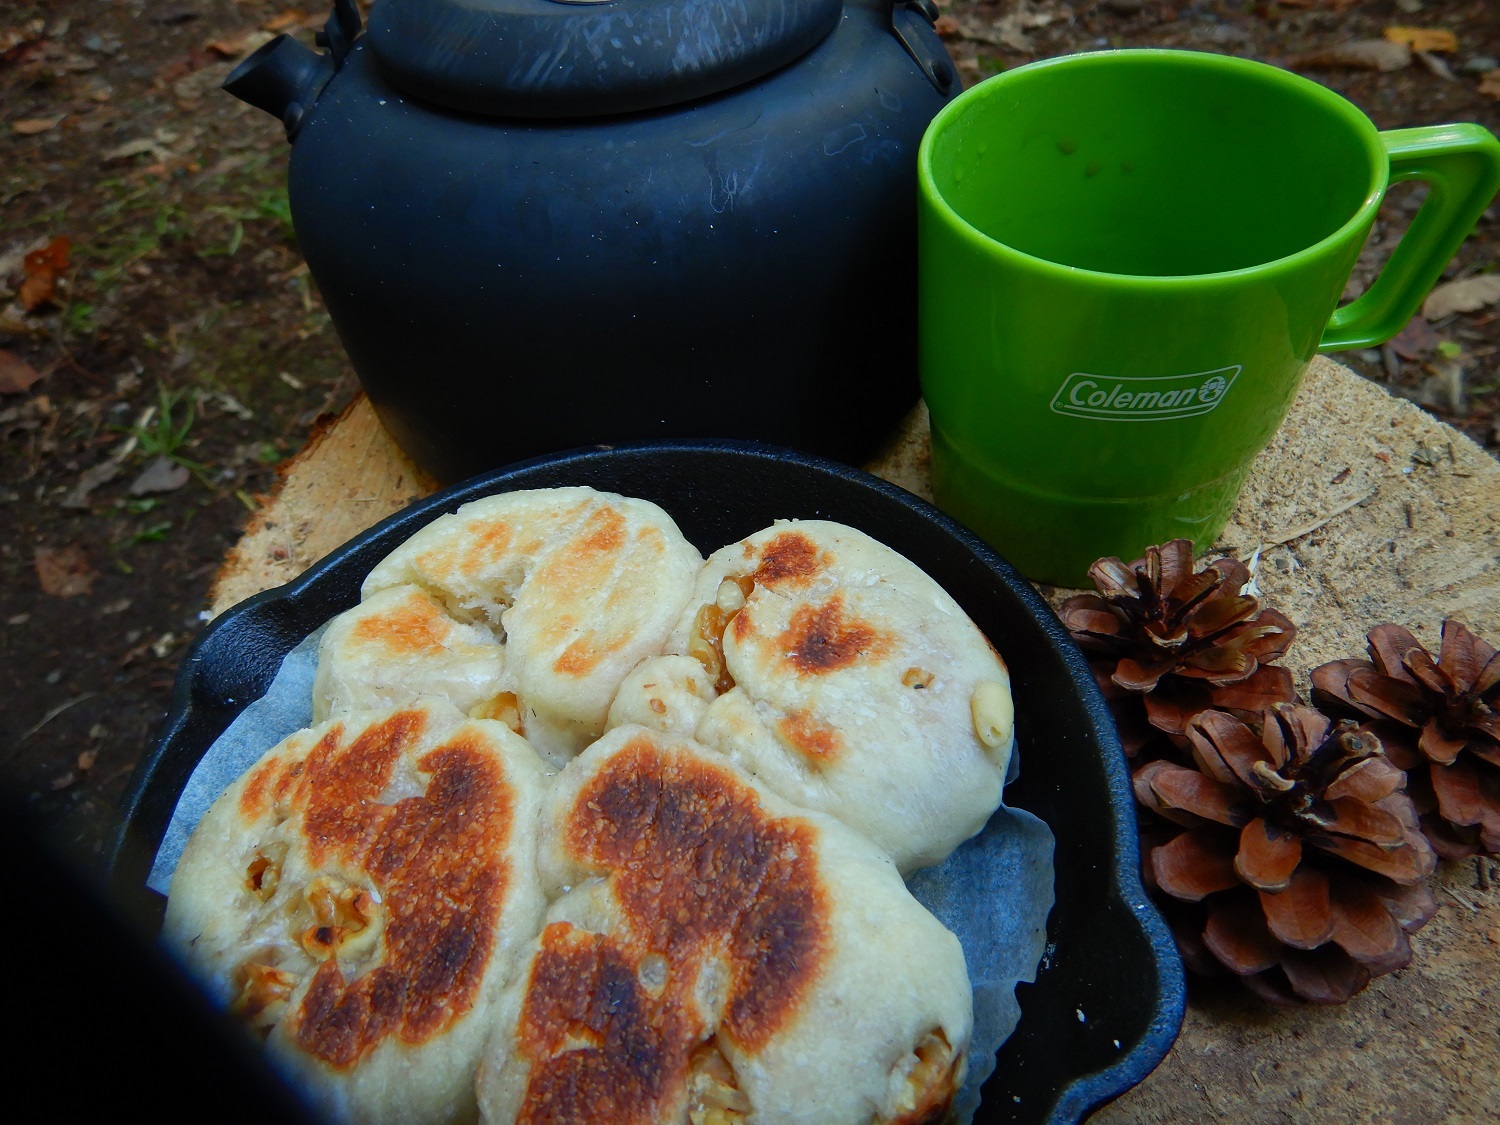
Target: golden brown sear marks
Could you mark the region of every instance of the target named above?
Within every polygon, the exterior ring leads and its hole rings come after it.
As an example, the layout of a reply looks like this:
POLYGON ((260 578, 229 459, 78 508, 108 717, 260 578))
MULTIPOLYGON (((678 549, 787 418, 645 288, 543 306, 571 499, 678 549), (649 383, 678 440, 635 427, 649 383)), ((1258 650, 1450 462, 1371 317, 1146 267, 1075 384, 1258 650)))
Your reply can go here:
POLYGON ((460 576, 471 579, 503 560, 512 548, 514 532, 510 525, 500 518, 473 522, 457 541, 424 552, 414 560, 416 568, 434 581, 443 582, 460 576))
POLYGON ((504 557, 511 547, 513 532, 509 524, 501 520, 493 520, 481 525, 470 542, 466 544, 457 568, 463 575, 470 577, 479 574, 504 557))
POLYGON ((623 635, 603 636, 592 630, 588 630, 569 644, 553 663, 553 670, 561 675, 586 676, 599 666, 601 662, 622 648, 629 638, 623 635))
POLYGON ((563 921, 546 926, 531 974, 517 1034, 517 1052, 534 1062, 517 1125, 608 1122, 612 1125, 647 1125, 660 1119, 686 1086, 691 1049, 702 1035, 701 1025, 680 1002, 663 1003, 651 997, 640 982, 633 953, 613 937, 579 931, 563 921))
POLYGON ((893 650, 895 637, 860 618, 845 613, 843 595, 835 594, 820 605, 802 604, 794 611, 786 629, 777 639, 786 661, 797 673, 812 675, 824 674, 849 667, 862 660, 880 659, 893 650))
POLYGON ((427 724, 422 710, 397 712, 344 745, 344 727, 335 723, 309 754, 306 764, 282 770, 275 784, 287 783, 290 800, 299 811, 309 857, 314 866, 365 872, 376 891, 384 922, 381 962, 349 981, 339 960, 341 939, 364 928, 376 900, 355 890, 328 901, 325 920, 313 906, 317 923, 303 939, 329 947, 289 1025, 300 1048, 336 1068, 350 1068, 388 1034, 415 1045, 436 1035, 471 1008, 492 952, 495 928, 510 875, 504 853, 515 800, 501 761, 476 732, 464 730, 423 756, 416 765, 430 777, 425 792, 387 805, 378 801, 402 754, 413 748, 427 724))
POLYGON ((761 808, 758 795, 727 767, 665 752, 643 736, 615 754, 581 790, 563 831, 569 853, 608 876, 624 919, 617 934, 579 936, 566 927, 548 927, 530 982, 517 1050, 532 1064, 521 1121, 650 1121, 659 1107, 682 1097, 694 1053, 710 1031, 705 1016, 745 1051, 759 1051, 792 1016, 825 968, 831 903, 816 871, 815 830, 804 821, 772 817, 761 808), (726 975, 716 1011, 702 1013, 697 986, 704 969, 726 975), (582 1096, 587 1089, 613 1100, 595 1104, 582 1096))
POLYGON ((823 570, 828 561, 821 556, 817 544, 802 532, 788 531, 775 536, 762 548, 760 561, 753 577, 758 584, 774 587, 783 584, 798 586, 807 584, 823 570))
POLYGON ((591 513, 572 546, 572 550, 583 555, 611 555, 620 551, 626 540, 626 522, 624 516, 613 506, 600 506, 591 513))
POLYGON ((439 607, 421 592, 413 591, 398 605, 383 614, 373 614, 359 620, 352 632, 352 640, 379 646, 393 655, 415 655, 442 652, 452 631, 452 624, 439 607))
POLYGON ((301 804, 311 863, 323 866, 333 851, 343 854, 363 852, 373 828, 371 806, 391 778, 400 755, 416 743, 426 726, 425 712, 409 710, 396 712, 382 722, 368 727, 344 747, 341 728, 330 729, 306 757, 306 773, 293 800, 301 804))
POLYGON ((801 710, 788 713, 777 722, 777 731, 784 742, 807 758, 812 765, 819 767, 829 765, 839 758, 844 748, 842 736, 836 728, 820 721, 808 711, 801 710))
POLYGON ((256 820, 264 813, 268 793, 278 775, 282 764, 280 758, 272 756, 265 759, 255 766, 249 776, 239 798, 239 808, 242 817, 247 820, 256 820))

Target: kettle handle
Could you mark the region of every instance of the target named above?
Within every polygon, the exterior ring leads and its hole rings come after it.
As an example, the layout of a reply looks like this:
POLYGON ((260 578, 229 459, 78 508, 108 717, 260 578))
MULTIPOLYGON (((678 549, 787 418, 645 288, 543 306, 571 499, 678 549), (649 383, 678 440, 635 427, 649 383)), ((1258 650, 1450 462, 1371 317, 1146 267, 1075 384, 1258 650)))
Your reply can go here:
POLYGON ((362 21, 355 0, 334 0, 333 13, 325 24, 323 30, 317 33, 315 40, 318 46, 329 48, 335 67, 340 67, 362 29, 362 21))
POLYGON ((905 49, 940 94, 948 95, 954 90, 957 76, 950 58, 933 28, 940 14, 934 0, 895 0, 891 13, 892 31, 905 49))

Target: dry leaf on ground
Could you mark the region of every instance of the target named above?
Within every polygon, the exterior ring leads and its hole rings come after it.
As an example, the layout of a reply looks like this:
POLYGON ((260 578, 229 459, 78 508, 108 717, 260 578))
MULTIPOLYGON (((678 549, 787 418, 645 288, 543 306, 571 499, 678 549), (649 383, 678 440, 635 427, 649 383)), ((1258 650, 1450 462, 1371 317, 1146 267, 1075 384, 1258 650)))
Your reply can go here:
POLYGON ((1432 29, 1398 26, 1384 28, 1383 36, 1390 42, 1404 44, 1417 52, 1452 52, 1457 50, 1458 44, 1456 36, 1452 32, 1442 29, 1432 29))
POLYGON ((1478 88, 1479 93, 1493 99, 1500 100, 1500 68, 1485 72, 1482 76, 1478 88))
POLYGON ((326 13, 310 16, 299 9, 287 9, 261 25, 262 30, 273 33, 281 33, 320 25, 326 17, 326 13))
POLYGON ((1426 319, 1421 314, 1412 318, 1397 336, 1390 341, 1391 346, 1401 358, 1412 361, 1423 360, 1436 349, 1439 339, 1426 319))
POLYGON ((27 136, 43 133, 57 126, 68 114, 62 113, 45 117, 19 119, 11 122, 11 129, 14 133, 27 136))
POLYGON ((32 312, 54 299, 57 281, 65 275, 69 263, 70 241, 67 236, 58 236, 50 241, 46 246, 26 254, 23 264, 25 278, 18 293, 25 312, 32 312))
POLYGON ((189 469, 163 456, 158 456, 148 464, 129 487, 129 493, 134 496, 146 495, 174 491, 187 483, 190 478, 189 469))
POLYGON ((21 393, 27 390, 42 377, 27 361, 9 351, 0 349, 0 395, 21 393))
POLYGON ((1444 59, 1439 55, 1429 51, 1417 50, 1413 55, 1429 72, 1446 81, 1457 81, 1457 77, 1444 59))
POLYGON ((65 509, 86 510, 89 506, 89 497, 92 492, 115 478, 120 473, 120 460, 112 457, 82 472, 67 493, 58 504, 65 509))
POLYGON ((60 597, 73 597, 90 593, 97 574, 80 548, 73 546, 55 548, 43 546, 35 549, 34 564, 41 588, 47 594, 60 597))
POLYGON ((1460 312, 1471 312, 1500 301, 1500 273, 1473 276, 1446 283, 1435 288, 1424 303, 1422 314, 1429 322, 1460 312))
POLYGON ((207 50, 226 59, 237 59, 247 55, 274 38, 270 33, 259 28, 251 28, 236 34, 205 42, 203 46, 207 50))
POLYGON ((173 155, 157 141, 150 138, 142 138, 126 142, 104 153, 101 157, 101 162, 110 163, 127 159, 138 155, 149 154, 157 161, 165 161, 173 155))
POLYGON ((1350 67, 1388 72, 1401 69, 1409 65, 1412 59, 1412 51, 1408 45, 1383 39, 1351 41, 1296 56, 1291 61, 1292 65, 1315 68, 1350 67))

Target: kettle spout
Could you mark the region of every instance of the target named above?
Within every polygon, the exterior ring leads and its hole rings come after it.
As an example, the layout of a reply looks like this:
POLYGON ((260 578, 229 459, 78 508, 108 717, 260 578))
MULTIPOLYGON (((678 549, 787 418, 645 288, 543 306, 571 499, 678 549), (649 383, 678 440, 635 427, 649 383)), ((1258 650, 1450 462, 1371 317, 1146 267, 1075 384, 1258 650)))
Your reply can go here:
POLYGON ((258 49, 236 66, 223 83, 222 88, 239 99, 282 119, 289 140, 294 139, 306 114, 334 72, 334 63, 328 55, 318 54, 286 35, 280 35, 258 49))

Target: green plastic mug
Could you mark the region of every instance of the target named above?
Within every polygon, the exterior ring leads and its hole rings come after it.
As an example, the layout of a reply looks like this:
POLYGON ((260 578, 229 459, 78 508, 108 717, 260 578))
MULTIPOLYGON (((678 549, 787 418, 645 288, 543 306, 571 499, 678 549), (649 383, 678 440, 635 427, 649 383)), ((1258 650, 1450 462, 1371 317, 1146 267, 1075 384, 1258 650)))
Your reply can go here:
POLYGON ((954 99, 931 122, 919 150, 919 373, 931 417, 933 489, 939 505, 983 536, 1033 580, 1079 586, 1100 556, 1139 557, 1145 546, 1184 536, 1209 547, 1228 519, 1253 458, 1277 430, 1314 353, 1380 344, 1403 328, 1500 186, 1500 141, 1477 124, 1380 131, 1353 104, 1314 82, 1265 64, 1191 51, 1123 50, 1068 56, 1028 65, 985 81, 954 99), (1379 277, 1357 301, 1336 308, 1389 183, 1415 179, 1429 184, 1429 194, 1379 277))

